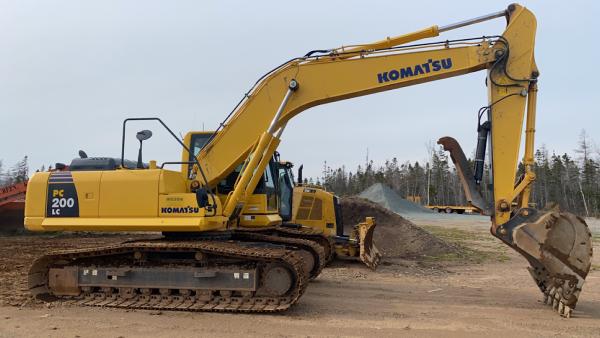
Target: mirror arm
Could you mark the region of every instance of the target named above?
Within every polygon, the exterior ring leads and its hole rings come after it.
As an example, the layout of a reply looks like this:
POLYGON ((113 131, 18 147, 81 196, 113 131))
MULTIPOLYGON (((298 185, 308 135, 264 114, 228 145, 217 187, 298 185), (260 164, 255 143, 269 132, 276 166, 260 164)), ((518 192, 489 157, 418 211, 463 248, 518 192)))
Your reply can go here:
POLYGON ((141 140, 139 140, 140 144, 138 153, 137 168, 138 169, 142 169, 144 168, 143 164, 142 155, 142 147, 143 141, 141 140))

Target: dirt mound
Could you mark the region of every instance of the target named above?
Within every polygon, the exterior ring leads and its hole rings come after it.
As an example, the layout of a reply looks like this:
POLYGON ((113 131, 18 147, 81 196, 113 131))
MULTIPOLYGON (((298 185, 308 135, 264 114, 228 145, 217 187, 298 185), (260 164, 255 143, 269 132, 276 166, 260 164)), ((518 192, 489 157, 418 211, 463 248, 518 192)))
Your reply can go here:
POLYGON ((345 231, 349 232, 353 225, 360 223, 368 216, 374 217, 377 225, 374 235, 375 244, 385 257, 405 257, 434 256, 456 252, 456 248, 419 227, 397 214, 383 207, 378 204, 360 197, 347 197, 341 199, 341 204, 343 217, 343 221, 346 227, 345 231))
POLYGON ((432 213, 432 211, 422 206, 407 200, 401 197, 393 190, 389 187, 381 183, 376 183, 371 186, 358 195, 358 196, 379 204, 388 209, 396 213, 401 214, 428 213, 432 213))

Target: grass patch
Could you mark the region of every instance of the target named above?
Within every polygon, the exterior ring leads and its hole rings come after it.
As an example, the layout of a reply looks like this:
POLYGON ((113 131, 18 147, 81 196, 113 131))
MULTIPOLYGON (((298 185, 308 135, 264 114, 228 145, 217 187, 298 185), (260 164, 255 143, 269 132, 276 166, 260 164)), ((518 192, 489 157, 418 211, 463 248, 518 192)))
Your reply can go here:
POLYGON ((461 243, 466 241, 477 240, 489 240, 489 237, 485 237, 475 233, 455 228, 451 228, 436 226, 427 225, 421 227, 429 232, 439 238, 449 242, 457 243, 461 243))
POLYGON ((457 262, 476 264, 480 264, 486 262, 504 262, 510 259, 506 253, 506 248, 499 243, 491 250, 483 250, 479 248, 473 248, 473 241, 490 241, 497 242, 490 236, 485 236, 468 231, 459 229, 435 226, 423 226, 424 229, 439 238, 451 244, 456 248, 455 252, 433 256, 426 256, 424 261, 435 262, 457 262))
POLYGON ((592 241, 598 243, 600 243, 600 234, 593 234, 592 237, 592 241))
POLYGON ((424 260, 428 262, 451 262, 475 264, 481 264, 487 262, 505 262, 510 259, 503 249, 497 252, 476 249, 470 248, 460 244, 453 243, 456 249, 456 252, 449 253, 433 256, 425 256, 424 260))
POLYGON ((600 265, 594 264, 592 264, 591 269, 593 271, 600 271, 600 265))

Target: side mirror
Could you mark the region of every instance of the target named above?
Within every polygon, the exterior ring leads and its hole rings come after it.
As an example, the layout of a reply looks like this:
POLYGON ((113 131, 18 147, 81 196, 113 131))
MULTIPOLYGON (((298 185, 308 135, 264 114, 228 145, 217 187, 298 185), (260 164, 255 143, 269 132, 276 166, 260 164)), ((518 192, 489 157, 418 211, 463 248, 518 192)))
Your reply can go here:
POLYGON ((152 137, 152 132, 149 130, 141 130, 143 131, 139 131, 136 135, 136 138, 141 142, 148 139, 152 137))
POLYGON ((197 203, 199 208, 204 208, 209 205, 208 202, 208 195, 207 190, 203 188, 200 188, 196 190, 196 197, 197 203))
POLYGON ((88 158, 88 156, 86 152, 82 150, 79 150, 78 155, 79 153, 80 158, 83 159, 88 158))
POLYGON ((142 157, 142 142, 152 137, 152 132, 149 130, 142 130, 137 133, 136 136, 140 143, 138 154, 137 168, 139 169, 143 169, 144 167, 142 157))

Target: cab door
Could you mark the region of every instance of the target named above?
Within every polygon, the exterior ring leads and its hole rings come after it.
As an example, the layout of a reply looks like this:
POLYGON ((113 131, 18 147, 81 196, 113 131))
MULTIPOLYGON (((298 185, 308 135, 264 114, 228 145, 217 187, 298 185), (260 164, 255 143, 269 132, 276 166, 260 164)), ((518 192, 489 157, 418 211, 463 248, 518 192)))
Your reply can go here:
POLYGON ((292 207, 293 187, 292 178, 290 174, 290 170, 286 167, 278 164, 277 177, 278 175, 278 181, 279 209, 279 214, 283 221, 290 221, 292 218, 292 207))

